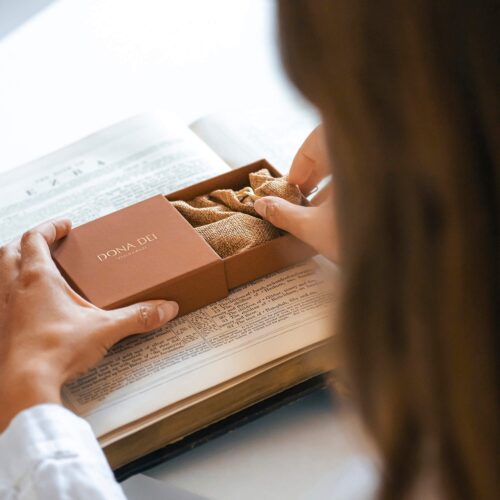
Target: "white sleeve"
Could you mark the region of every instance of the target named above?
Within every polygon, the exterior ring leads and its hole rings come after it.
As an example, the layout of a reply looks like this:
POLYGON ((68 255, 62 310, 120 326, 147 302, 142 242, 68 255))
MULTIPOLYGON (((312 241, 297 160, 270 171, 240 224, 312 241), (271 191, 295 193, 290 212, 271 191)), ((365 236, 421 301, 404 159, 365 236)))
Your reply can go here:
POLYGON ((14 418, 7 429, 0 436, 0 500, 52 499, 105 500, 125 499, 122 489, 115 479, 103 453, 88 423, 60 405, 50 404, 43 404, 24 410, 14 418))

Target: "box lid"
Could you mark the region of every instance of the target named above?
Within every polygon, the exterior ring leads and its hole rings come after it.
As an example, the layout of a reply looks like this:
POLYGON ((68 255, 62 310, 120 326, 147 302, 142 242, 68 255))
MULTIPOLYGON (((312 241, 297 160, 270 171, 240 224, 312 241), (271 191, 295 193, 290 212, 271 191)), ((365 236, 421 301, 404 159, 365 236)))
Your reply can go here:
MULTIPOLYGON (((156 288, 166 283, 172 283, 209 266, 223 266, 220 258, 203 239, 161 194, 78 227, 73 230, 53 251, 53 257, 66 278, 74 288, 93 304, 104 308, 126 302, 127 298, 143 295, 145 290, 156 288)), ((216 274, 223 280, 224 272, 216 274)), ((217 285, 227 288, 225 282, 217 285)))

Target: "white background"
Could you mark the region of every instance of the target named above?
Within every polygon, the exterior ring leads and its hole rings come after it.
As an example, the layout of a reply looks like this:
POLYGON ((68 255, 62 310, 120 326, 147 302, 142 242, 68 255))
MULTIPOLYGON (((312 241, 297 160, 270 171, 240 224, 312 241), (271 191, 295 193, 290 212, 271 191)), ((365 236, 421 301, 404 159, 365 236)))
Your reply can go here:
MULTIPOLYGON (((209 112, 272 103, 286 99, 293 92, 282 71, 277 50, 273 1, 262 0, 62 0, 53 2, 19 28, 0 40, 0 172, 48 153, 116 121, 147 110, 162 109, 171 111, 187 123, 209 112)), ((10 13, 9 5, 16 4, 16 8, 28 8, 30 0, 0 0, 0 18, 10 13)))

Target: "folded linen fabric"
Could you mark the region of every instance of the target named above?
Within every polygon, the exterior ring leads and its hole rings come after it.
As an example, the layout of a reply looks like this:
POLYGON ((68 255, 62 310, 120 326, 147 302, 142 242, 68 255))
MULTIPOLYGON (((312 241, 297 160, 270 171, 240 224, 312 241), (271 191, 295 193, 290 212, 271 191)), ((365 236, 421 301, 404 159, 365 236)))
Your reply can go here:
POLYGON ((277 196, 295 204, 302 204, 304 198, 298 187, 289 183, 286 177, 274 178, 267 169, 262 169, 254 173, 249 174, 249 186, 237 191, 230 189, 219 189, 205 195, 199 196, 189 201, 174 201, 173 204, 178 210, 217 253, 220 257, 225 258, 263 243, 281 235, 281 231, 260 217, 254 209, 254 201, 263 196, 277 196))

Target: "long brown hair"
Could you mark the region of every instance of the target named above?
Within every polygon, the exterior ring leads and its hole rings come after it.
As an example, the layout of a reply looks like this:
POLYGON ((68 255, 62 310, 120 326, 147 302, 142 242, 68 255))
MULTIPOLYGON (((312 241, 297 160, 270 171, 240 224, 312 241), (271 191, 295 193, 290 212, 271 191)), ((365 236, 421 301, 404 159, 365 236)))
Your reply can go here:
POLYGON ((498 424, 500 293, 500 198, 499 123, 500 56, 497 33, 500 23, 498 2, 483 0, 280 0, 279 5, 280 34, 283 59, 292 81, 321 110, 332 157, 335 199, 340 235, 344 286, 339 331, 343 341, 348 372, 364 421, 378 443, 384 463, 381 498, 399 498, 409 495, 420 477, 431 470, 439 476, 439 495, 448 499, 497 498, 499 473, 498 424))

